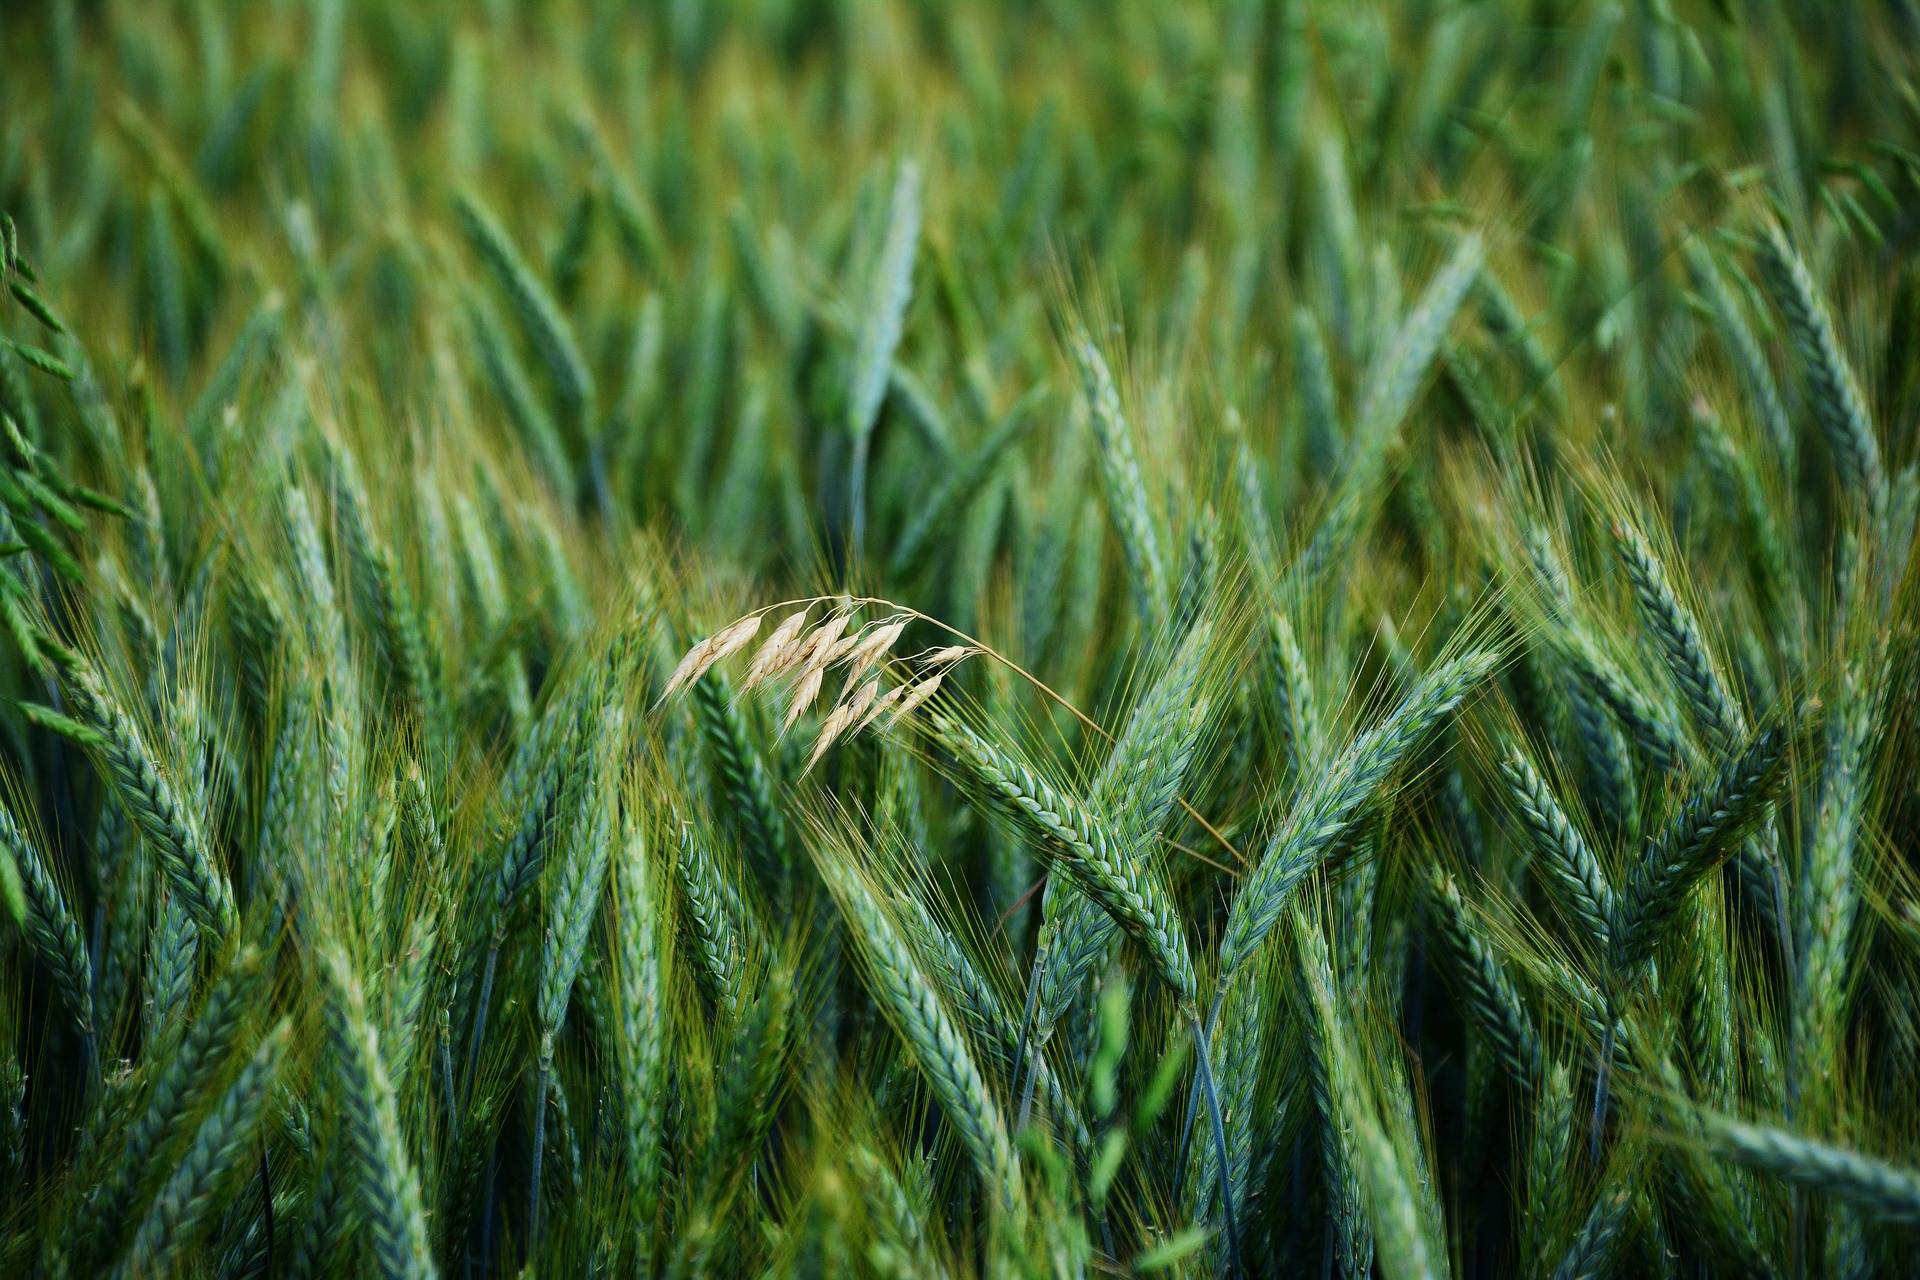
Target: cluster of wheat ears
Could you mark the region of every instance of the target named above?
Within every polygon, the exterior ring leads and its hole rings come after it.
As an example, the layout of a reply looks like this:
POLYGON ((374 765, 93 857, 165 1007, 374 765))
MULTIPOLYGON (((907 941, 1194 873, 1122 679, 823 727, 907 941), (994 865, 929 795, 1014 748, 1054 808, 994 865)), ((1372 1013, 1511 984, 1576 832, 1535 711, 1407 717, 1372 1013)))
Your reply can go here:
POLYGON ((1911 0, 486 0, 50 0, 0 7, 0 1277, 89 1277, 1336 1277, 1907 1277, 1920 1248, 1920 227, 1920 7, 1911 0))

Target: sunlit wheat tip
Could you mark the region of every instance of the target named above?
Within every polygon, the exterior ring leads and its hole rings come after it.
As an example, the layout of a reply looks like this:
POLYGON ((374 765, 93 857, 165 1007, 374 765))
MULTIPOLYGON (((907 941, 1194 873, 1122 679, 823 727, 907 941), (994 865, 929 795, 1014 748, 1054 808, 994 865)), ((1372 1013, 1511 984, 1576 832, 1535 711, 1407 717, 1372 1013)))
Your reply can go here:
POLYGON ((865 632, 858 632, 842 637, 830 647, 824 646, 814 654, 813 661, 823 666, 830 666, 840 663, 864 643, 865 632))
POLYGON ((706 665, 709 667, 746 647, 761 626, 762 615, 756 613, 743 617, 718 634, 714 639, 715 647, 706 665))
POLYGON ((696 678, 698 673, 704 672, 707 659, 713 648, 716 637, 710 636, 697 641, 684 655, 671 674, 660 700, 664 702, 669 699, 681 688, 696 678))

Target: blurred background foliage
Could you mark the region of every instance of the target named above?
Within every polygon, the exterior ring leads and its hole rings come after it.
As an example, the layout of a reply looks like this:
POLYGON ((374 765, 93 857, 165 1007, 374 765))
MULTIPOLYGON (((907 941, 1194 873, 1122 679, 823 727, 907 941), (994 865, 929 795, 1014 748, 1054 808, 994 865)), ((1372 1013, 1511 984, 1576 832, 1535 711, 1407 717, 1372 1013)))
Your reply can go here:
POLYGON ((414 0, 56 0, 0 6, 0 210, 7 211, 0 747, 10 788, 0 993, 0 1273, 415 1274, 1227 1273, 1306 1275, 1906 1274, 1920 1203, 1920 917, 1915 905, 1914 425, 1920 388, 1920 9, 1910 0, 740 0, 414 0), (765 601, 821 595, 869 627, 917 609, 901 650, 950 643, 924 614, 985 642, 913 723, 848 739, 809 773, 812 742, 717 672, 656 705, 687 646, 765 601), (1095 830, 1111 827, 1197 957, 1202 1033, 1162 954, 1098 893, 1091 862, 992 779, 961 730, 1035 766, 1095 830), (1073 919, 1094 938, 1036 1048, 1034 996, 1073 919), (1206 1116, 1202 1039, 1225 1106, 1206 1116))

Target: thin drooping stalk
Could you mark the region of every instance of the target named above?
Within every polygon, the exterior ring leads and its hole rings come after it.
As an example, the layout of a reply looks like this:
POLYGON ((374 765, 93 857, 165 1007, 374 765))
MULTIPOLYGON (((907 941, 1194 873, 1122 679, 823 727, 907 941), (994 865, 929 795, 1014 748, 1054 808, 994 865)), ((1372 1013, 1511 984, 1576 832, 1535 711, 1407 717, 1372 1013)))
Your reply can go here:
POLYGON ((1590 1158, 1597 1162, 1602 1154, 1614 1042, 1617 1024, 1614 1018, 1608 1017, 1596 1057, 1596 1077, 1590 1129, 1590 1158))
POLYGON ((1219 1184, 1222 1196, 1223 1221, 1229 1260, 1229 1274, 1236 1277, 1242 1275, 1230 1163, 1223 1124, 1206 1042, 1207 1035, 1196 1014, 1189 1011, 1189 1026, 1195 1042, 1197 1083, 1205 1093, 1220 1175, 1219 1184))
POLYGON ((1021 1027, 1015 1058, 1014 1090, 1021 1100, 1016 1130, 1024 1130, 1028 1122, 1032 1093, 1032 1078, 1037 1072, 1029 1063, 1029 1053, 1038 1054, 1038 1049, 1031 1046, 1038 992, 1046 965, 1045 952, 1037 957, 1030 972, 1021 1027), (1024 1089, 1022 1083, 1023 1075, 1027 1077, 1024 1089))
POLYGON ((271 1275, 275 1272, 276 1250, 275 1212, 273 1202, 273 1186, 268 1148, 263 1142, 260 1147, 259 1175, 260 1179, 266 1239, 266 1274, 271 1275))

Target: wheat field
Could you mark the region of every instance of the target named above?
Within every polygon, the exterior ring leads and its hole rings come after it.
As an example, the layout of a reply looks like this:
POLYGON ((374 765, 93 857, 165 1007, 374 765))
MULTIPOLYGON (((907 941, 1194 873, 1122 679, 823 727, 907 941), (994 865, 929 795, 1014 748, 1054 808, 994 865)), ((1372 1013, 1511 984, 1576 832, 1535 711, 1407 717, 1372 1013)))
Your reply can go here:
POLYGON ((0 15, 0 1277, 1099 1277, 1900 1277, 1920 1263, 1920 180, 1920 4, 1893 0, 38 0, 0 15))

